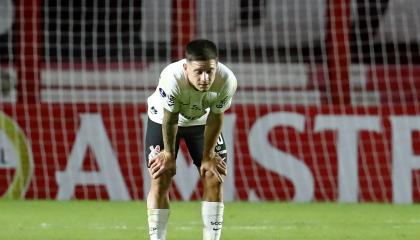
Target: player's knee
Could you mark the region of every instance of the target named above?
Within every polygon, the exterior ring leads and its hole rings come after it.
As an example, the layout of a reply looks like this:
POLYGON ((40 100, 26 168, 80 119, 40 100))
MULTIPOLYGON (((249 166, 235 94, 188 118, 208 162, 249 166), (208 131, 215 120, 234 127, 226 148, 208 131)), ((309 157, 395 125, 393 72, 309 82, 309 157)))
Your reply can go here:
POLYGON ((220 185, 222 184, 222 180, 215 174, 209 171, 206 171, 204 178, 205 184, 208 185, 220 185))
POLYGON ((153 180, 154 181, 155 181, 157 185, 167 185, 171 183, 173 176, 175 176, 176 172, 176 170, 174 169, 167 169, 167 170, 163 172, 160 176, 153 180))

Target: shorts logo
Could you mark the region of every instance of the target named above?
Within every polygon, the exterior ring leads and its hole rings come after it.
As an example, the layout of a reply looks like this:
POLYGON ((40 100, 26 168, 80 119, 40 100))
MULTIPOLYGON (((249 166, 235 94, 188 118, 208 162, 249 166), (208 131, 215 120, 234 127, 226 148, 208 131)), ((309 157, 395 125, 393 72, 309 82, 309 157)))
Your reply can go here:
POLYGON ((160 95, 164 98, 166 97, 166 95, 165 91, 161 88, 159 88, 160 95))
POLYGON ((157 155, 161 150, 159 145, 154 146, 156 147, 152 146, 149 147, 150 152, 148 156, 149 161, 150 160, 156 157, 157 155))

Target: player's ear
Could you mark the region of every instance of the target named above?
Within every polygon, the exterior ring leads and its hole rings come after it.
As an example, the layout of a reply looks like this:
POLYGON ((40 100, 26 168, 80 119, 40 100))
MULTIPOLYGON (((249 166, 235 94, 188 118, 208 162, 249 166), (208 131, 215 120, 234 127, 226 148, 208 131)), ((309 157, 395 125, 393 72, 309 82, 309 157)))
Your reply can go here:
POLYGON ((187 71, 187 63, 184 63, 183 66, 184 70, 187 71))

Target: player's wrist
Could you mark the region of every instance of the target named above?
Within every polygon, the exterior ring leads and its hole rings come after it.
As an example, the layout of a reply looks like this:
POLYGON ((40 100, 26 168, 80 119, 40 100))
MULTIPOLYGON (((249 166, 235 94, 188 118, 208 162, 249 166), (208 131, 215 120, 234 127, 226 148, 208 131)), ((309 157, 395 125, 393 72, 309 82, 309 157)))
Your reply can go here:
POLYGON ((203 154, 202 162, 209 161, 210 161, 215 158, 216 154, 214 151, 210 151, 203 154))
POLYGON ((171 151, 164 150, 163 152, 166 158, 166 159, 170 160, 174 160, 175 158, 175 153, 171 151))

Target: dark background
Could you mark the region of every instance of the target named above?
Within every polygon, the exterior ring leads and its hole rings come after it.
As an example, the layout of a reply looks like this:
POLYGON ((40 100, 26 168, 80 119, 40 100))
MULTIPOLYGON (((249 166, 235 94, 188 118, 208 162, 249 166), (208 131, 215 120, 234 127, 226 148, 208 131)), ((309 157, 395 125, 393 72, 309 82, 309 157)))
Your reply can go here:
MULTIPOLYGON (((170 56, 170 43, 162 42, 147 42, 140 39, 142 15, 141 13, 142 1, 138 0, 115 0, 109 1, 95 0, 43 0, 41 24, 44 30, 42 36, 43 41, 42 48, 44 62, 96 62, 167 61, 170 56)), ((374 42, 381 19, 386 13, 390 0, 354 0, 358 6, 355 14, 359 17, 352 20, 350 37, 351 59, 353 63, 382 64, 400 64, 411 63, 420 64, 420 50, 418 42, 374 42)), ((305 62, 318 63, 326 61, 326 54, 323 42, 313 42, 308 46, 302 45, 298 47, 268 46, 263 47, 242 45, 240 47, 230 44, 228 49, 221 44, 220 49, 221 58, 229 56, 232 61, 258 61, 305 62)), ((239 6, 240 12, 238 21, 240 29, 260 25, 265 14, 266 0, 239 0, 239 6)), ((17 39, 17 25, 15 20, 12 32, 0 35, 0 63, 12 63, 16 54, 17 39)))

